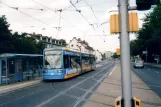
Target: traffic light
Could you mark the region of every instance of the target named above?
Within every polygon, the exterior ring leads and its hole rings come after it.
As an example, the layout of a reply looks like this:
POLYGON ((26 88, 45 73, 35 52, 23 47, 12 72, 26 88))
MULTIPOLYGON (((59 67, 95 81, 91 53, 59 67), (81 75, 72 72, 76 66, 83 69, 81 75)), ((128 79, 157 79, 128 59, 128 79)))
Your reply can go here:
MULTIPOLYGON (((134 32, 138 32, 139 30, 138 16, 137 13, 133 12, 131 13, 129 13, 129 30, 128 31, 132 33, 134 32)), ((113 14, 115 15, 111 15, 110 18, 110 33, 113 34, 120 33, 119 22, 119 15, 117 14, 113 14)))
POLYGON ((160 4, 160 0, 136 0, 137 10, 149 10, 151 7, 151 5, 155 5, 160 4))

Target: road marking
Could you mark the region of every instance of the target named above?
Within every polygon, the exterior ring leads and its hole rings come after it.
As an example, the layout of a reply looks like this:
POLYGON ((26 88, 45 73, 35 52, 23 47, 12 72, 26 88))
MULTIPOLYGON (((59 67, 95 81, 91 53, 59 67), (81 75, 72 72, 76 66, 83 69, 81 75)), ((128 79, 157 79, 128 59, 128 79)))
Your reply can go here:
MULTIPOLYGON (((91 78, 91 77, 96 75, 100 73, 105 70, 109 69, 109 67, 108 67, 104 69, 91 76, 90 76, 82 81, 81 81, 74 85, 59 93, 55 96, 43 102, 36 106, 37 107, 41 107, 46 104, 48 103, 59 96, 63 94, 74 87, 82 83, 91 78)), ((115 63, 113 63, 111 67, 110 65, 111 68, 115 63)))
POLYGON ((106 76, 107 75, 112 71, 110 69, 109 72, 108 72, 101 78, 96 82, 97 83, 93 85, 95 86, 93 86, 89 89, 87 90, 85 94, 84 94, 78 99, 81 99, 75 102, 77 103, 74 103, 72 107, 77 107, 78 104, 83 100, 84 100, 85 96, 87 96, 88 93, 92 91, 91 90, 95 88, 101 81, 102 83, 102 81, 106 76))
POLYGON ((111 71, 109 75, 112 75, 113 72, 116 68, 116 66, 115 66, 112 71, 111 71))

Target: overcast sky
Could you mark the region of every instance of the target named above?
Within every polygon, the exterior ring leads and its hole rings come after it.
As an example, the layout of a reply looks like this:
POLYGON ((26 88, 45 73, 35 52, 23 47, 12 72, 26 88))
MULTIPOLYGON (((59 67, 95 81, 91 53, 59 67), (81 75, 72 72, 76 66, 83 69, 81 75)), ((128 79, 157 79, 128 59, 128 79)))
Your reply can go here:
MULTIPOLYGON (((111 14, 118 13, 116 12, 109 13, 110 10, 117 10, 117 4, 118 6, 117 0, 86 0, 86 2, 83 0, 76 4, 75 5, 78 10, 81 10, 81 14, 79 14, 73 6, 71 6, 70 0, 34 0, 38 2, 39 3, 37 3, 32 0, 0 0, 1 1, 6 4, 12 7, 19 7, 18 11, 17 11, 14 9, 8 7, 3 4, 0 3, 0 15, 6 15, 7 19, 10 24, 10 28, 14 31, 22 32, 26 32, 30 33, 35 32, 47 36, 59 39, 64 39, 68 42, 74 37, 81 38, 82 40, 86 40, 89 44, 91 46, 95 48, 93 49, 98 49, 101 51, 115 51, 119 46, 119 44, 118 35, 110 35, 109 32, 110 28, 108 23, 102 25, 97 27, 97 25, 94 26, 95 30, 88 24, 98 23, 100 24, 108 21, 111 14), (60 13, 59 11, 55 12, 54 11, 54 10, 58 10, 61 9, 65 9, 65 10, 61 12, 61 17, 63 18, 60 18, 60 13), (60 21, 61 32, 60 30, 58 34, 58 30, 54 27, 59 27, 59 19, 60 21), (103 33, 104 34, 102 30, 104 30, 107 36, 103 36, 103 33), (91 7, 92 5, 92 11, 91 8, 85 3, 87 2, 91 7), (24 13, 28 15, 25 15, 19 12, 19 11, 23 12, 24 13), (52 11, 47 8, 48 7, 52 9, 53 11, 52 11), (39 4, 41 4, 48 6, 46 7, 39 4), (95 19, 94 13, 97 17, 95 19), (43 8, 43 11, 39 10, 43 8), (28 16, 32 16, 34 18, 32 18, 28 16), (68 8, 66 8, 70 6, 72 7, 68 8), (93 9, 94 14, 92 12, 93 9), (45 30, 41 29, 45 28, 45 30), (83 16, 81 16, 82 13, 83 16)), ((139 18, 139 19, 143 18, 144 17, 144 13, 147 13, 147 11, 142 11, 144 12, 138 12, 139 18)), ((130 0, 130 5, 135 5, 135 0, 130 0)), ((135 35, 134 34, 130 34, 130 39, 135 39, 135 35)), ((142 24, 142 21, 140 20, 139 21, 139 25, 141 28, 142 24)), ((72 0, 73 4, 77 2, 77 0, 72 0)))

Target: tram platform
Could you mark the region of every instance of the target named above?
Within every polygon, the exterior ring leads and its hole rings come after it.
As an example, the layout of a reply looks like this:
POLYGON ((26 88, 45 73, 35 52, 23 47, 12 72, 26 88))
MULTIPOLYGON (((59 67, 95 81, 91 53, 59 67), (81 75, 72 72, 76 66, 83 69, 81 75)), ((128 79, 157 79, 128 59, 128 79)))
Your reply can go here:
MULTIPOLYGON (((115 99, 122 95, 121 81, 120 64, 117 64, 116 66, 110 74, 106 76, 106 77, 89 98, 83 106, 84 107, 114 107, 114 103, 115 99)), ((131 72, 132 76, 132 86, 133 96, 135 96, 137 98, 141 99, 142 103, 142 107, 161 107, 161 100, 146 84, 133 72, 131 72)))

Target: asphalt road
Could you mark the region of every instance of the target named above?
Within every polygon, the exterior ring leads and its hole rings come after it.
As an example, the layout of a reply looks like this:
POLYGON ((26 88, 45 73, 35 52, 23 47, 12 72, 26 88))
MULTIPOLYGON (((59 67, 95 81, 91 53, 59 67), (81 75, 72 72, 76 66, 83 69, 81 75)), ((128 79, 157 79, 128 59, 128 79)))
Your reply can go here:
POLYGON ((145 84, 149 86, 161 99, 161 68, 154 67, 146 65, 145 64, 145 68, 141 69, 142 68, 138 68, 136 69, 132 68, 135 73, 143 80, 145 84))
POLYGON ((115 65, 114 61, 106 61, 102 63, 105 65, 103 66, 98 68, 94 71, 84 74, 68 80, 63 81, 59 81, 41 82, 41 83, 31 87, 23 88, 25 89, 15 91, 11 93, 0 95, 0 107, 81 107, 89 97, 96 88, 104 78, 105 74, 108 74, 112 69, 115 65))

